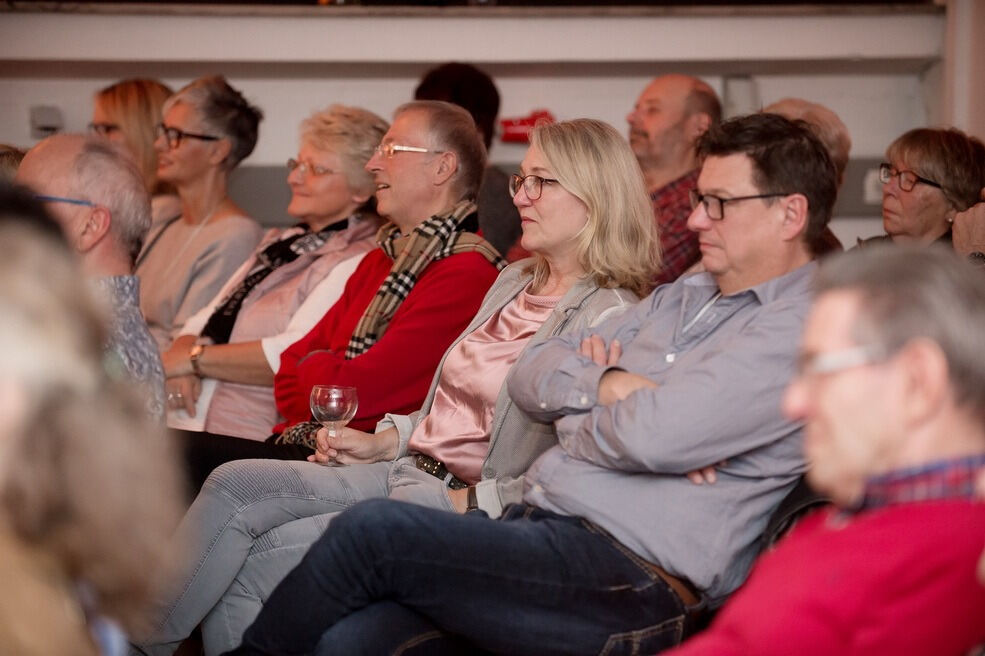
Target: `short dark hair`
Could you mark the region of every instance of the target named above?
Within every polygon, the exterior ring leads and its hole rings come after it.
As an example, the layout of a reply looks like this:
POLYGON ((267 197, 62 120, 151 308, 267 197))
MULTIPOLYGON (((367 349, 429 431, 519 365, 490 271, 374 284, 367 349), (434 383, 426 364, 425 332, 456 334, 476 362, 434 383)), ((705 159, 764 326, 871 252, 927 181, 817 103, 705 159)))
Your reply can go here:
POLYGON ((500 96, 493 80, 487 73, 470 64, 453 62, 441 65, 428 71, 421 80, 415 91, 414 97, 418 100, 439 100, 453 103, 460 106, 470 113, 484 139, 485 147, 490 148, 495 128, 495 122, 500 106, 500 96))
POLYGON ((985 427, 985 363, 981 356, 985 349, 985 331, 980 329, 985 323, 985 278, 979 270, 943 246, 882 245, 832 257, 822 265, 814 284, 817 294, 839 291, 856 292, 860 298, 853 336, 859 345, 877 346, 892 354, 912 339, 925 338, 937 343, 947 359, 948 372, 957 403, 968 408, 985 427))
POLYGON ((32 191, 24 187, 6 182, 0 180, 0 225, 21 225, 58 243, 69 253, 67 240, 60 226, 47 211, 42 203, 35 198, 32 191))
POLYGON ((809 243, 813 243, 820 235, 829 221, 837 194, 837 173, 827 149, 805 121, 791 121, 779 115, 760 113, 731 119, 709 129, 697 142, 698 156, 703 159, 709 156, 722 157, 735 154, 744 154, 753 162, 753 182, 760 193, 801 193, 808 200, 808 223, 804 238, 809 243))

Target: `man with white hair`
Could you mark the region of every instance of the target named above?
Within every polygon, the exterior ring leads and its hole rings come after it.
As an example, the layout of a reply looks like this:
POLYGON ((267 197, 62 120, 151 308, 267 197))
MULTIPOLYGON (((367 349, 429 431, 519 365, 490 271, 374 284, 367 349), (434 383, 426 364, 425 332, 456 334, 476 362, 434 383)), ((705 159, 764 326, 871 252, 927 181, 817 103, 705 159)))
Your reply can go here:
POLYGON ((784 411, 791 420, 804 421, 809 483, 836 505, 804 519, 774 551, 760 559, 742 590, 725 606, 710 629, 673 653, 680 656, 876 654, 964 654, 985 641, 985 588, 974 576, 985 534, 985 503, 975 485, 985 481, 985 336, 985 278, 947 251, 896 246, 842 256, 823 267, 816 285, 818 294, 805 328, 798 374, 785 392, 784 411))
POLYGON ((71 246, 79 253, 84 274, 90 278, 112 307, 113 313, 107 350, 113 363, 133 379, 147 386, 147 408, 154 417, 164 417, 164 373, 158 351, 139 308, 139 279, 132 273, 134 261, 150 225, 150 202, 138 169, 123 153, 110 144, 87 139, 79 135, 55 135, 42 141, 28 152, 18 170, 16 181, 34 190, 61 226, 71 246))

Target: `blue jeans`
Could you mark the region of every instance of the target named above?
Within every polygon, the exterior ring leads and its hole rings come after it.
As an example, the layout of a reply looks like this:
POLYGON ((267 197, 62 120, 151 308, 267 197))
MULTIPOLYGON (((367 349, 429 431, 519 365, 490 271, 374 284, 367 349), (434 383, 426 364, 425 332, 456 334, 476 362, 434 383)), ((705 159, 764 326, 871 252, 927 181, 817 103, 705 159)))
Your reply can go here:
POLYGON ((579 518, 562 516, 527 505, 511 505, 497 522, 478 512, 463 516, 388 500, 363 501, 334 519, 332 527, 275 590, 234 654, 324 654, 392 654, 433 640, 435 652, 449 640, 466 641, 478 649, 509 654, 624 654, 653 653, 678 643, 683 636, 687 612, 681 600, 652 567, 593 524, 579 518))

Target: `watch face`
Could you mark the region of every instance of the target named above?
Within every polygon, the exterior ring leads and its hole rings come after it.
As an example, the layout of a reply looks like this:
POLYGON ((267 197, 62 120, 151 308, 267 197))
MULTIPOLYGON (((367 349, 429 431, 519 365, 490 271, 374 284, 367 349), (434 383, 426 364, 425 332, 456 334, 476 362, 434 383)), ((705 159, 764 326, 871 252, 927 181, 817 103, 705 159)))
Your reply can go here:
POLYGON ((978 251, 980 252, 973 252, 969 254, 969 258, 972 262, 977 263, 985 263, 985 253, 978 251))

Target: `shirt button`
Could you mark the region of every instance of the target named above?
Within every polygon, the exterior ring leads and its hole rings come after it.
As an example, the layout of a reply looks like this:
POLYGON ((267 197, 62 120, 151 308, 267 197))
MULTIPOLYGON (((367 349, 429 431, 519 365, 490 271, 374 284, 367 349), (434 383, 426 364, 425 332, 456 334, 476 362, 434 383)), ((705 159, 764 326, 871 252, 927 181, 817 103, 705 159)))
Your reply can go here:
POLYGON ((580 402, 583 406, 587 406, 589 404, 589 400, 587 396, 588 395, 583 395, 580 399, 579 398, 580 402))
POLYGON ((532 490, 534 493, 539 494, 543 492, 543 488, 540 484, 537 484, 533 485, 532 490))
POLYGON ((547 403, 542 401, 541 403, 540 401, 539 407, 542 409, 546 409, 547 405, 547 403))
POLYGON ((665 361, 668 363, 672 363, 675 361, 676 355, 675 353, 667 353, 665 356, 665 361))

